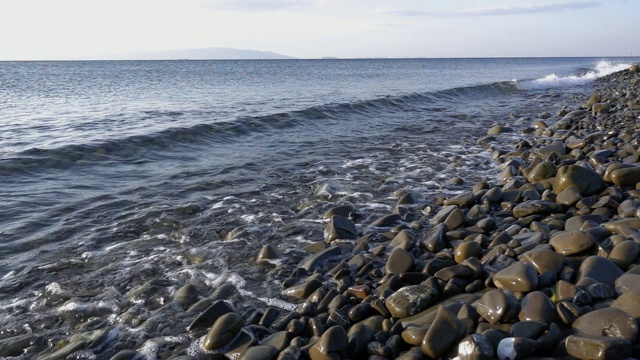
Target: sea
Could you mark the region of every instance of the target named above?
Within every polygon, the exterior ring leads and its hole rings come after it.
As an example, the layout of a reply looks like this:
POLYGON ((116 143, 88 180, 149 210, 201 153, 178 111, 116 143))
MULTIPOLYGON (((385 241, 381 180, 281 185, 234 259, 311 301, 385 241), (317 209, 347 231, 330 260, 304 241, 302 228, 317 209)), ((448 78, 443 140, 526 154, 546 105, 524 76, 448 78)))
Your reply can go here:
POLYGON ((108 349, 138 349, 145 359, 160 356, 160 340, 190 346, 197 342, 185 329, 188 320, 166 310, 178 288, 193 283, 201 299, 224 287, 228 301, 241 310, 275 307, 291 311, 298 303, 282 294, 282 282, 308 253, 303 248, 323 240, 324 212, 338 204, 351 204, 359 210, 361 231, 376 218, 393 211, 397 190, 408 189, 422 193, 427 204, 439 195, 459 193, 481 180, 494 181, 500 166, 491 159, 491 152, 475 144, 493 125, 530 124, 546 112, 556 115, 561 108, 587 96, 595 79, 638 63, 638 58, 358 59, 292 60, 0 62, 0 348, 26 338, 17 355, 27 358, 55 348, 72 336, 106 328, 110 330, 102 342, 72 354, 77 358, 102 358, 108 349), (281 255, 265 263, 255 263, 259 250, 270 243, 281 255))

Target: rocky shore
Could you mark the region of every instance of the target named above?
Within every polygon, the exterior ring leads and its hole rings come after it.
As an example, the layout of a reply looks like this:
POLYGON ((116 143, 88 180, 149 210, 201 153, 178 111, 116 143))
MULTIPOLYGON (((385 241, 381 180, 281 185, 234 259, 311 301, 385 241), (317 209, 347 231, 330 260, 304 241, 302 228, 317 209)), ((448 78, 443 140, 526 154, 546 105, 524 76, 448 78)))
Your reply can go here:
MULTIPOLYGON (((574 106, 531 115, 530 121, 494 126, 478 142, 503 168, 493 181, 475 183, 472 189, 453 196, 426 200, 421 192, 405 188, 396 190, 397 204, 392 213, 366 224, 354 205, 338 202, 324 215, 328 221, 323 238, 306 248, 308 256, 291 269, 283 269, 282 294, 283 304, 295 304, 295 309, 277 305, 278 299, 265 309, 242 308, 224 298, 225 284, 209 297, 200 299, 193 284, 177 290, 167 311, 182 311, 189 338, 163 339, 146 348, 121 350, 110 358, 119 360, 149 358, 148 353, 175 359, 424 359, 456 358, 460 360, 546 358, 613 359, 639 358, 640 282, 640 75, 637 65, 596 81, 595 90, 574 106)), ((81 335, 40 358, 59 359, 96 346, 115 333, 106 330, 81 335)), ((272 268, 283 256, 277 248, 265 244, 255 260, 272 268)))

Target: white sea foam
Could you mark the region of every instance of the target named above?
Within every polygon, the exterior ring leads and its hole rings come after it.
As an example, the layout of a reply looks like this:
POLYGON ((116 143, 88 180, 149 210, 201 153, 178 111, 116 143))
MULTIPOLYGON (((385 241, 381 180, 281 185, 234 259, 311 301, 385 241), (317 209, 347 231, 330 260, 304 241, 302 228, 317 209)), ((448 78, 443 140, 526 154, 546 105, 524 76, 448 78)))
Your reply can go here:
POLYGON ((62 289, 60 285, 56 282, 53 282, 45 286, 45 291, 51 294, 56 294, 61 295, 65 293, 62 289))
POLYGON ((361 206, 365 209, 384 209, 390 211, 394 210, 393 209, 393 207, 389 205, 385 204, 377 203, 366 203, 361 206))
POLYGON ((246 214, 240 216, 242 220, 249 224, 254 224, 258 222, 258 216, 256 215, 250 214, 246 214))
POLYGON ((31 299, 23 299, 21 300, 15 300, 6 304, 4 304, 0 305, 0 310, 11 309, 11 308, 26 307, 31 303, 31 299))
POLYGON ((101 300, 97 302, 84 303, 73 301, 69 301, 58 307, 58 312, 62 313, 69 312, 67 313, 76 312, 89 312, 97 310, 107 310, 113 313, 119 313, 121 309, 118 303, 114 300, 108 301, 103 301, 101 300))
POLYGON ((613 63, 606 61, 601 61, 596 64, 594 69, 583 74, 579 75, 558 76, 556 73, 550 74, 538 79, 528 81, 516 82, 516 85, 523 90, 532 90, 543 89, 553 87, 565 87, 585 84, 591 81, 618 71, 624 70, 630 67, 630 64, 624 63, 613 63))

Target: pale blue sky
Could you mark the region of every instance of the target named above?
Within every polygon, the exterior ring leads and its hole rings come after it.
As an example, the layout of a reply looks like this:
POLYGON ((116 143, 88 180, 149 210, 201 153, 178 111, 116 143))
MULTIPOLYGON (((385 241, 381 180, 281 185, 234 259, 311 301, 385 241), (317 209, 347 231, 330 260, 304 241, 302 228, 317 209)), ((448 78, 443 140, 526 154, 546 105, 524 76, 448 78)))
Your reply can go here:
POLYGON ((73 59, 136 51, 224 47, 272 51, 300 58, 339 57, 500 57, 523 56, 609 56, 640 55, 640 20, 640 0, 541 0, 537 1, 503 0, 397 0, 393 1, 371 0, 92 0, 0 0, 0 60, 73 59))

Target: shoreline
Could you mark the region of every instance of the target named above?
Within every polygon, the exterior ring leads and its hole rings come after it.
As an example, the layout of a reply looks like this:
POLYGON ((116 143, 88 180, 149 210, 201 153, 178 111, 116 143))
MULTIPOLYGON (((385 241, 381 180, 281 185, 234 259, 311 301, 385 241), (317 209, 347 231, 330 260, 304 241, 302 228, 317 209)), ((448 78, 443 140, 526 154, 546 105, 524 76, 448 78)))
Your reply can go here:
MULTIPOLYGON (((541 114, 521 134, 529 134, 517 142, 511 151, 494 146, 496 138, 514 129, 497 125, 476 143, 487 148, 504 168, 493 185, 480 181, 471 191, 436 201, 433 212, 418 219, 417 210, 411 205, 421 200, 421 193, 397 190, 398 204, 392 213, 368 225, 369 233, 359 233, 353 219, 356 209, 338 205, 324 216, 331 219, 325 230, 325 244, 319 243, 317 252, 302 261, 282 292, 303 302, 295 311, 271 323, 264 316, 248 327, 271 328, 274 332, 252 347, 249 340, 223 344, 216 340, 231 329, 241 338, 251 339, 249 331, 241 330, 242 317, 230 311, 217 319, 202 341, 205 350, 222 349, 228 355, 248 359, 258 355, 281 359, 297 358, 301 353, 313 360, 366 357, 407 359, 453 357, 464 359, 544 357, 593 357, 604 353, 606 358, 622 358, 639 355, 637 345, 640 290, 640 233, 632 229, 640 226, 640 174, 638 145, 640 77, 636 67, 598 79, 595 87, 598 94, 572 109, 560 109, 559 115, 541 114), (341 255, 343 260, 332 269, 324 268, 323 261, 341 255)), ((258 256, 259 262, 278 255, 267 244, 258 256)))
MULTIPOLYGON (((419 191, 396 189, 397 204, 392 213, 364 225, 354 206, 337 204, 326 215, 325 237, 303 249, 309 253, 283 281, 282 295, 266 305, 276 305, 281 297, 297 307, 291 311, 273 306, 241 312, 226 299, 224 283, 208 298, 199 299, 195 287, 189 283, 174 293, 172 302, 157 311, 179 313, 188 330, 188 336, 148 340, 142 348, 105 350, 98 358, 131 359, 148 356, 154 345, 162 358, 187 359, 241 358, 296 359, 376 358, 451 358, 470 359, 542 357, 594 357, 596 349, 611 358, 639 357, 638 330, 640 291, 640 218, 640 150, 640 74, 627 70, 598 79, 594 86, 598 95, 582 94, 586 103, 534 115, 525 129, 511 124, 489 128, 486 136, 476 140, 503 168, 494 181, 482 182, 453 197, 440 196, 429 202, 419 191), (500 141, 517 133, 522 137, 514 142, 500 141)), ((61 359, 82 349, 90 349, 117 336, 117 330, 92 331, 92 336, 75 336, 42 358, 61 359)), ((255 259, 269 267, 283 259, 277 248, 266 244, 255 259)), ((173 333, 185 334, 182 327, 173 333)))

